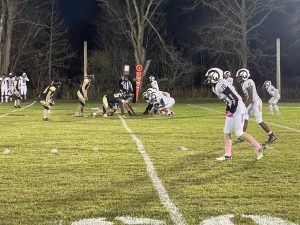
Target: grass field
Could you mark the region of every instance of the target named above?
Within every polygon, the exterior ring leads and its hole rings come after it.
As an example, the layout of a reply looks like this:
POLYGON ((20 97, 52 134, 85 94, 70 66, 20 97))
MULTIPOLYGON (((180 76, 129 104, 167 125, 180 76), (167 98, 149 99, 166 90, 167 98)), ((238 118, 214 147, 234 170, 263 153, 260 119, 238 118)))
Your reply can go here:
MULTIPOLYGON (((123 121, 116 115, 110 118, 90 118, 91 108, 98 107, 97 102, 89 102, 85 111, 87 117, 77 118, 73 116, 78 103, 58 101, 53 109, 48 123, 42 122, 42 106, 38 103, 14 112, 11 104, 0 104, 0 130, 1 134, 0 145, 0 225, 29 224, 78 224, 87 225, 89 221, 74 223, 83 219, 102 217, 111 222, 99 222, 94 224, 110 225, 133 224, 155 224, 198 225, 203 221, 216 216, 233 214, 232 224, 238 225, 271 224, 300 224, 300 103, 281 103, 281 116, 267 115, 267 104, 264 105, 264 118, 279 139, 267 149, 265 156, 260 161, 256 161, 253 149, 245 143, 233 144, 233 160, 219 163, 215 159, 223 154, 224 103, 176 103, 174 108, 175 116, 171 118, 156 116, 141 116, 146 104, 137 104, 133 106, 138 113, 137 117, 128 117, 123 121), (246 218, 242 215, 252 215, 276 217, 288 222, 267 222, 261 219, 256 221, 246 218), (119 221, 121 216, 128 217, 126 223, 119 221), (129 217, 145 219, 133 221, 129 222, 129 217), (181 146, 185 146, 188 150, 181 150, 181 146), (53 153, 51 149, 57 149, 58 153, 53 153), (125 129, 132 129, 132 134, 125 129)), ((249 123, 248 132, 261 142, 266 140, 267 136, 252 119, 249 123)), ((202 224, 228 225, 232 223, 220 222, 202 224)), ((26 102, 23 107, 32 103, 26 102)))

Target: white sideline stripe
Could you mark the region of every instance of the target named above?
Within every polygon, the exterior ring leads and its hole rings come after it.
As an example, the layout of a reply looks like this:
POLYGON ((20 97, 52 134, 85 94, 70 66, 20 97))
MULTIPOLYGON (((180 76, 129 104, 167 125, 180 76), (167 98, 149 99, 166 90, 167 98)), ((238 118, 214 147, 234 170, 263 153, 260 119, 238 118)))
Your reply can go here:
POLYGON ((31 104, 19 109, 14 110, 8 113, 6 113, 0 116, 0 118, 4 117, 18 111, 24 110, 24 109, 29 107, 35 104, 37 102, 35 101, 31 103, 31 104))
MULTIPOLYGON (((296 132, 300 133, 300 130, 296 129, 281 125, 273 123, 266 121, 267 123, 272 125, 275 126, 286 129, 296 132)), ((225 114, 219 111, 204 107, 190 104, 186 104, 189 106, 201 108, 215 112, 221 114, 225 114)), ((254 119, 249 119, 252 120, 254 119)))
POLYGON ((135 142, 139 151, 143 158, 146 164, 148 174, 154 186, 158 193, 160 200, 163 204, 169 213, 171 218, 175 225, 187 225, 187 224, 183 216, 179 210, 176 206, 171 200, 164 186, 158 176, 156 172, 153 164, 142 143, 135 134, 128 126, 125 120, 120 116, 119 117, 123 126, 127 131, 135 142))

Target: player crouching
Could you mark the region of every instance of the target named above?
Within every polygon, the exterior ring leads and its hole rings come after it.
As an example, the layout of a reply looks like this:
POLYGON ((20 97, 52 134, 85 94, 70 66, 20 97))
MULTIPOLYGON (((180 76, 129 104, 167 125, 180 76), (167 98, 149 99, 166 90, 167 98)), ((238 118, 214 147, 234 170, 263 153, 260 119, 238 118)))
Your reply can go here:
POLYGON ((54 103, 53 98, 53 96, 57 90, 58 89, 60 88, 61 84, 61 82, 57 80, 53 80, 50 85, 46 88, 40 96, 40 102, 44 108, 43 115, 43 121, 47 122, 48 120, 48 115, 51 107, 54 103))
POLYGON ((95 112, 92 113, 93 118, 94 117, 97 115, 103 115, 103 117, 105 117, 112 116, 118 107, 119 108, 121 109, 121 114, 123 118, 126 118, 124 114, 125 110, 131 116, 135 115, 135 114, 130 104, 130 100, 131 101, 133 96, 125 92, 123 93, 119 92, 114 94, 104 95, 102 99, 103 106, 102 107, 102 112, 101 109, 99 109, 95 112))
POLYGON ((158 91, 152 88, 149 88, 145 93, 144 91, 143 96, 145 100, 146 100, 148 104, 146 109, 148 113, 151 109, 153 104, 155 114, 157 113, 160 115, 172 116, 175 114, 174 113, 171 109, 175 102, 174 98, 170 97, 170 94, 166 92, 158 91), (148 106, 150 105, 151 107, 148 106))

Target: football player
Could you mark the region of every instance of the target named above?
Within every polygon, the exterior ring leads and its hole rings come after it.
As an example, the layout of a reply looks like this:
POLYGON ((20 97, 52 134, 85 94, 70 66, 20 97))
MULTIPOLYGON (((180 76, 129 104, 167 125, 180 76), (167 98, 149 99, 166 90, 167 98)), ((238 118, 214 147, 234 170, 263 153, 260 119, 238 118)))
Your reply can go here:
MULTIPOLYGON (((257 93, 256 86, 254 82, 250 77, 250 73, 248 69, 243 68, 239 70, 238 70, 236 74, 237 80, 242 85, 242 89, 246 97, 245 103, 248 113, 245 118, 244 131, 246 131, 248 125, 249 115, 254 115, 257 123, 258 123, 263 130, 267 133, 269 137, 267 141, 269 143, 273 143, 276 139, 276 137, 267 124, 263 121, 262 114, 262 101, 258 95, 257 93)), ((237 142, 240 142, 244 140, 238 139, 237 138, 237 142)))
POLYGON ((232 86, 233 84, 233 78, 231 76, 231 72, 229 71, 224 71, 224 79, 230 83, 232 86))
POLYGON ((124 92, 118 92, 118 93, 106 95, 103 96, 102 101, 103 105, 102 108, 102 112, 101 109, 99 109, 95 112, 92 113, 93 118, 94 116, 102 114, 104 118, 105 117, 112 116, 118 107, 121 109, 121 114, 123 118, 126 118, 124 114, 124 110, 126 110, 130 116, 136 115, 135 114, 129 102, 131 101, 131 99, 133 96, 128 93, 124 92))
POLYGON ((12 96, 13 96, 14 88, 14 80, 15 78, 12 72, 10 74, 9 72, 8 81, 8 95, 9 101, 13 101, 12 96))
POLYGON ((46 87, 46 88, 40 96, 40 102, 42 105, 44 109, 43 114, 43 121, 48 122, 48 117, 49 111, 53 103, 53 96, 60 87, 61 86, 61 82, 58 80, 53 80, 50 85, 46 87))
POLYGON ((7 78, 5 74, 2 74, 1 79, 1 102, 8 102, 8 76, 7 78))
POLYGON ((80 103, 74 115, 78 117, 82 117, 83 116, 83 112, 84 108, 85 105, 88 100, 88 94, 87 92, 89 87, 91 83, 94 79, 94 74, 88 74, 84 76, 84 80, 82 82, 78 91, 77 90, 77 95, 80 103))
POLYGON ((225 154, 221 157, 217 158, 218 161, 231 160, 231 154, 232 148, 231 133, 234 128, 237 137, 241 137, 257 150, 257 160, 261 159, 263 156, 265 145, 259 143, 249 134, 243 131, 244 119, 247 113, 245 105, 242 100, 241 96, 238 94, 233 86, 223 78, 223 71, 218 68, 212 68, 207 71, 204 83, 212 85, 212 91, 217 95, 220 100, 225 100, 226 104, 225 114, 226 116, 224 129, 225 143, 225 154))
POLYGON ((151 76, 149 77, 151 88, 156 89, 154 90, 159 91, 159 88, 158 83, 155 78, 154 76, 151 76))
POLYGON ((272 98, 268 101, 269 107, 269 114, 273 114, 273 107, 275 110, 276 114, 280 114, 279 109, 277 105, 278 100, 279 102, 280 96, 279 90, 274 87, 271 83, 271 81, 265 81, 264 84, 264 86, 266 90, 271 97, 272 98))
POLYGON ((153 104, 156 111, 161 115, 173 116, 174 114, 173 110, 172 112, 172 107, 175 103, 175 101, 172 97, 164 95, 160 92, 154 91, 151 95, 149 99, 153 101, 154 102, 153 104))
POLYGON ((20 81, 20 93, 23 99, 26 100, 27 98, 27 83, 29 80, 27 75, 24 71, 23 73, 20 81))
POLYGON ((19 76, 15 77, 15 78, 13 82, 13 86, 14 90, 13 93, 15 97, 15 101, 14 106, 16 108, 21 108, 21 106, 20 106, 22 98, 20 94, 20 84, 21 78, 22 77, 19 76))

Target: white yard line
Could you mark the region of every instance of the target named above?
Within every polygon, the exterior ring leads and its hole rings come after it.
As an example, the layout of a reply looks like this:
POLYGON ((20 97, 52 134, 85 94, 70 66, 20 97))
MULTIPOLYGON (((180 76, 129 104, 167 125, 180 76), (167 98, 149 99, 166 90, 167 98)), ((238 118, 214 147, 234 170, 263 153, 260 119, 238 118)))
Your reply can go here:
POLYGON ((35 104, 37 102, 35 101, 30 104, 22 108, 17 109, 12 111, 8 113, 6 113, 2 115, 0 115, 0 118, 4 117, 18 111, 24 110, 24 109, 29 107, 35 104))
POLYGON ((183 216, 179 210, 176 206, 171 200, 162 182, 158 176, 157 174, 154 166, 142 143, 132 130, 129 128, 125 120, 120 116, 119 117, 123 126, 127 131, 131 137, 135 142, 139 151, 143 158, 146 164, 148 174, 154 186, 158 193, 160 200, 165 207, 169 213, 171 218, 175 225, 187 225, 187 224, 183 216))
MULTIPOLYGON (((300 130, 293 128, 292 128, 285 126, 273 123, 267 121, 266 120, 267 124, 271 124, 271 125, 275 126, 289 130, 299 133, 300 133, 300 130)), ((190 106, 200 108, 207 110, 209 110, 220 114, 224 114, 224 113, 219 111, 204 107, 196 105, 188 104, 186 105, 190 106)), ((254 119, 249 119, 252 120, 254 119)))

